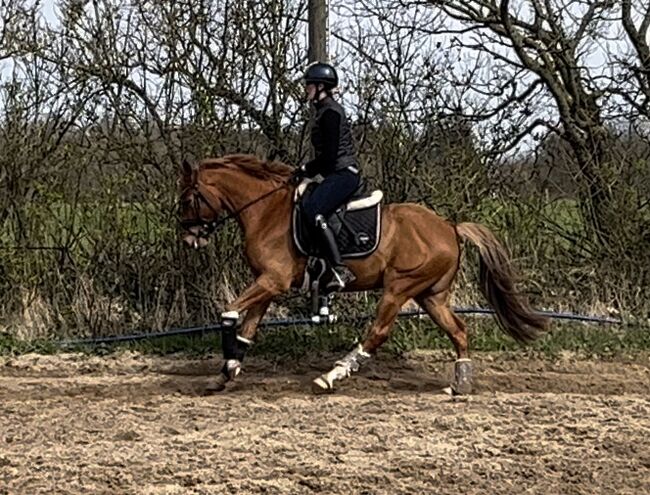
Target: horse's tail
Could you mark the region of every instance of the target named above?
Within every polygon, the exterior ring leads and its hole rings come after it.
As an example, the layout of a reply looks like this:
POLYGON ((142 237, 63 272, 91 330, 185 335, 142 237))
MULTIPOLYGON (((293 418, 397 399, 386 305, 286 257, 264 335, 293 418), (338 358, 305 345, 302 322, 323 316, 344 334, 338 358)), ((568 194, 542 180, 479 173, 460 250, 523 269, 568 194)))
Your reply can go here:
POLYGON ((459 236, 477 246, 480 254, 480 287, 483 294, 494 309, 499 323, 503 330, 516 340, 523 343, 533 341, 545 330, 548 324, 548 318, 536 313, 530 306, 525 296, 516 292, 514 288, 515 275, 507 252, 491 231, 485 226, 474 223, 461 223, 455 227, 459 236))

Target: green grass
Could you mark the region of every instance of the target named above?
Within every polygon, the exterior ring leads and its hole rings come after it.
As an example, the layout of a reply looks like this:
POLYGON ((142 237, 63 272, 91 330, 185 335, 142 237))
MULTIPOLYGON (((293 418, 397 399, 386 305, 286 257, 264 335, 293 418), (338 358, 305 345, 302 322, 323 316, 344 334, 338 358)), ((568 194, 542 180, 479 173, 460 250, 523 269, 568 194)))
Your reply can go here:
POLYGON ((28 353, 53 354, 62 351, 54 342, 50 341, 37 340, 33 341, 26 341, 18 340, 9 335, 4 333, 0 333, 0 355, 4 356, 25 354, 28 353))
MULTIPOLYGON (((555 323, 550 333, 528 346, 521 346, 508 337, 490 319, 471 321, 470 340, 471 352, 521 352, 544 356, 552 359, 567 351, 586 358, 613 359, 650 351, 650 329, 641 327, 598 326, 572 323, 555 323)), ((289 327, 261 330, 250 354, 275 359, 296 359, 309 355, 336 352, 347 352, 363 335, 348 324, 322 327, 289 327)), ((149 354, 163 355, 180 352, 192 355, 220 354, 220 339, 217 333, 208 333, 204 335, 168 337, 136 342, 67 348, 66 351, 77 351, 100 355, 127 349, 149 354)), ((383 350, 395 355, 418 349, 431 349, 448 350, 453 356, 453 348, 447 336, 425 320, 404 320, 399 322, 383 350)), ((61 350, 52 342, 22 342, 0 335, 0 354, 4 355, 30 352, 51 353, 61 350)))

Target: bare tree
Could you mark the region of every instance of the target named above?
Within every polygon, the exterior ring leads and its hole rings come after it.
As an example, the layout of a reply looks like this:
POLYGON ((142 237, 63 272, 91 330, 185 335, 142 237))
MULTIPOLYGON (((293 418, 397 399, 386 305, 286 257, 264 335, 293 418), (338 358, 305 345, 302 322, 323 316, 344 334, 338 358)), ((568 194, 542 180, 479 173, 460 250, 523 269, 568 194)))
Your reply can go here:
MULTIPOLYGON (((428 196, 414 185, 426 182, 413 179, 427 173, 422 159, 425 151, 419 137, 424 133, 432 114, 437 113, 438 101, 441 97, 441 87, 435 75, 440 69, 442 57, 437 53, 428 35, 418 30, 414 23, 416 17, 406 9, 395 10, 379 1, 365 0, 355 2, 333 4, 334 21, 332 29, 336 61, 342 74, 344 98, 356 115, 359 147, 366 172, 375 175, 391 201, 404 201, 418 195, 424 201, 428 196)), ((430 10, 421 12, 420 25, 436 25, 437 19, 430 10)))
POLYGON ((622 23, 631 45, 636 54, 636 60, 632 57, 621 60, 621 64, 627 71, 628 79, 636 90, 631 92, 623 91, 618 92, 630 105, 647 118, 650 118, 650 4, 637 0, 622 0, 622 23))
MULTIPOLYGON (((570 143, 577 163, 584 193, 583 202, 585 216, 592 228, 593 238, 605 247, 609 241, 613 224, 609 167, 617 159, 611 155, 611 129, 606 124, 613 101, 615 79, 597 68, 590 67, 589 59, 596 43, 607 38, 619 8, 613 1, 553 0, 502 1, 486 0, 462 1, 452 0, 429 0, 428 4, 448 16, 447 28, 426 30, 432 35, 455 36, 452 43, 481 57, 487 56, 491 61, 494 78, 488 72, 482 75, 483 83, 472 82, 471 92, 483 94, 488 104, 483 111, 474 107, 472 113, 474 117, 494 118, 497 114, 518 114, 524 117, 503 136, 514 145, 540 127, 560 135, 570 143), (548 96, 553 103, 553 112, 539 106, 548 96)), ((635 39, 640 40, 646 27, 642 24, 639 29, 627 27, 635 39)), ((399 5, 420 9, 422 2, 399 1, 399 5)), ((643 43, 637 43, 638 48, 643 60, 643 43)))
POLYGON ((301 109, 295 104, 296 86, 293 79, 304 62, 304 53, 296 43, 301 17, 305 11, 305 1, 295 4, 277 0, 244 4, 237 2, 182 2, 167 6, 156 2, 143 2, 139 10, 152 40, 165 52, 166 64, 153 72, 173 75, 180 84, 192 94, 191 100, 195 110, 194 123, 214 125, 236 123, 239 127, 256 126, 268 140, 274 152, 285 159, 290 156, 287 139, 283 129, 293 128, 301 109))

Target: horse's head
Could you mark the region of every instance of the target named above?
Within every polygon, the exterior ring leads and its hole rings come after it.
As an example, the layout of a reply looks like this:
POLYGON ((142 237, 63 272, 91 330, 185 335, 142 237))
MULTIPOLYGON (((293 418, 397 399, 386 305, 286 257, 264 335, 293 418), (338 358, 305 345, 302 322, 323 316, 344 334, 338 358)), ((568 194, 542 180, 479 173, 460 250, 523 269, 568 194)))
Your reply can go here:
POLYGON ((197 248, 206 246, 210 234, 224 221, 229 218, 237 218, 245 225, 245 220, 241 214, 245 212, 247 217, 259 219, 262 211, 271 210, 287 198, 286 194, 272 196, 277 192, 285 189, 293 168, 279 162, 262 160, 252 155, 240 154, 233 154, 222 157, 205 159, 196 167, 191 166, 185 159, 180 180, 180 223, 183 229, 182 239, 189 245, 197 248), (229 215, 219 219, 219 214, 225 210, 229 215))
POLYGON ((182 173, 180 181, 180 224, 182 228, 182 240, 193 248, 202 248, 208 244, 210 235, 216 228, 219 214, 222 209, 221 202, 216 193, 208 186, 201 182, 199 175, 200 170, 191 166, 188 161, 184 160, 182 166, 182 173))

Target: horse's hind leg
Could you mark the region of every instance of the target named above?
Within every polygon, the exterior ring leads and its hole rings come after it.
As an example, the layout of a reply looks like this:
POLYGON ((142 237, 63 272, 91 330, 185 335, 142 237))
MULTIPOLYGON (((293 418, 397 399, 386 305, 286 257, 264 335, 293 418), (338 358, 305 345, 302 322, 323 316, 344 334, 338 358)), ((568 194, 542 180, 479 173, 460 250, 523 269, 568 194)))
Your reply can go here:
POLYGON ((433 293, 428 291, 416 297, 415 299, 439 327, 445 331, 454 345, 457 355, 457 360, 455 364, 455 374, 454 381, 451 386, 451 392, 455 394, 467 394, 471 393, 472 387, 471 362, 468 356, 468 340, 466 327, 463 321, 457 317, 449 305, 449 290, 438 293, 433 293))
POLYGON ((415 298, 416 302, 422 307, 438 326, 439 326, 447 333, 455 348, 458 359, 463 359, 468 357, 468 343, 466 327, 463 321, 457 317, 449 305, 450 292, 446 290, 439 293, 424 292, 415 298))
POLYGON ((342 359, 336 362, 334 367, 331 371, 316 378, 312 384, 312 390, 316 393, 321 393, 331 391, 336 380, 342 380, 358 370, 361 364, 369 359, 371 354, 388 338, 393 324, 402 306, 408 298, 404 295, 397 295, 391 292, 384 292, 378 306, 377 316, 363 344, 359 345, 342 359))

